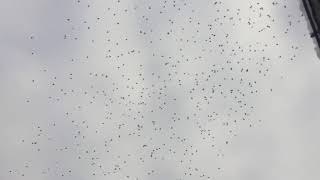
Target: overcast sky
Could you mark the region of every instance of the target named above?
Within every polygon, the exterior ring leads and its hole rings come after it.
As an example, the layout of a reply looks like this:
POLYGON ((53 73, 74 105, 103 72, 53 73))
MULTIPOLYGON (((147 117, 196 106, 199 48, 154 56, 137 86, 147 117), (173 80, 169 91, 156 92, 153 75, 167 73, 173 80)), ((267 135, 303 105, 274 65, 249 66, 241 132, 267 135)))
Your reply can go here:
POLYGON ((215 1, 211 0, 168 0, 164 1, 150 0, 28 0, 0 0, 0 80, 1 84, 0 103, 0 179, 11 180, 27 179, 38 180, 53 180, 62 179, 75 180, 104 179, 161 180, 204 179, 227 180, 284 180, 319 179, 320 144, 319 138, 320 114, 320 65, 315 42, 310 38, 310 28, 299 0, 238 0, 215 1))

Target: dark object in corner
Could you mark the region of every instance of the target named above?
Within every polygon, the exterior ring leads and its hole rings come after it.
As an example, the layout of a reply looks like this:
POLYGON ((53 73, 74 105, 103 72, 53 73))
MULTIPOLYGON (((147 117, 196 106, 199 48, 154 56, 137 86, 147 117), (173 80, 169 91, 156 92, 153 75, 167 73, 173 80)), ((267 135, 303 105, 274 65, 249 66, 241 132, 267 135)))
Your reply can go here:
POLYGON ((301 0, 303 1, 303 5, 307 13, 308 18, 313 31, 311 35, 312 38, 313 36, 316 40, 318 44, 318 45, 320 49, 320 28, 319 30, 320 24, 320 0, 301 0))

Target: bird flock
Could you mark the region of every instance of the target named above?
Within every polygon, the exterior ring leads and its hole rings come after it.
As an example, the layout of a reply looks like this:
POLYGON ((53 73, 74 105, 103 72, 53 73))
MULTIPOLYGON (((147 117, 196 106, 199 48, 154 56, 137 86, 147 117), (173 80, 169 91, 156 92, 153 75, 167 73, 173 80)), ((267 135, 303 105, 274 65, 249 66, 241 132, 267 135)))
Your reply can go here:
MULTIPOLYGON (((21 102, 31 113, 43 115, 34 115, 31 124, 25 127, 28 136, 19 138, 18 146, 26 151, 27 157, 7 169, 9 179, 80 179, 141 180, 156 179, 189 180, 204 179, 217 180, 224 176, 223 160, 226 155, 225 151, 242 132, 263 124, 267 119, 260 117, 256 110, 258 105, 257 99, 262 96, 271 98, 276 87, 263 83, 276 78, 283 78, 282 73, 274 70, 276 66, 294 64, 301 53, 302 45, 299 40, 292 40, 295 36, 308 37, 308 32, 297 32, 296 30, 307 25, 303 12, 294 9, 298 7, 289 0, 245 0, 241 1, 195 0, 73 0, 64 2, 73 10, 58 17, 64 31, 57 31, 64 51, 56 46, 49 50, 54 54, 58 54, 59 58, 46 58, 42 53, 40 46, 33 46, 29 56, 39 63, 38 76, 26 76, 26 84, 31 88, 30 92, 21 102), (287 16, 278 16, 279 11, 287 16)), ((27 37, 30 42, 40 41, 41 37, 34 33, 27 37)))

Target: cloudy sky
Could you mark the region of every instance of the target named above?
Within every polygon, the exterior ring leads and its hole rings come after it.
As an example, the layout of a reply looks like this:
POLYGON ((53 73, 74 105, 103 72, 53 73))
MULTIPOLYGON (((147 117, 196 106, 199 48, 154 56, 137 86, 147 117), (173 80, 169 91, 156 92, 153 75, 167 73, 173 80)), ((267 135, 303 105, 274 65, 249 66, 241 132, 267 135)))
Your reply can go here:
POLYGON ((223 180, 283 180, 319 179, 320 144, 319 138, 320 100, 320 63, 315 42, 310 37, 310 28, 300 0, 280 0, 276 1, 262 0, 217 1, 213 0, 76 0, 0 0, 0 80, 1 84, 0 103, 0 179, 13 180, 25 179, 40 180, 66 179, 71 180, 103 179, 118 180, 186 180, 206 179, 223 180))

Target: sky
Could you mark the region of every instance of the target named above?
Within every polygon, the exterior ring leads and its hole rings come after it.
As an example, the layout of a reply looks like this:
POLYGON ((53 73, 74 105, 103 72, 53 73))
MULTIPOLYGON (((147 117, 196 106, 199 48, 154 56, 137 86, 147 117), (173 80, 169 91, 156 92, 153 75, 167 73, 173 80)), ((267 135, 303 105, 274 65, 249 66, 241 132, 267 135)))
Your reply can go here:
POLYGON ((320 114, 318 109, 320 100, 320 68, 317 45, 310 36, 311 30, 300 0, 280 0, 276 1, 262 0, 217 1, 213 0, 167 0, 163 1, 149 0, 36 0, 25 1, 13 0, 0 0, 0 80, 1 84, 0 99, 0 179, 13 180, 27 179, 38 180, 85 180, 90 179, 131 180, 183 180, 212 179, 216 180, 319 179, 318 163, 320 146, 319 138, 320 114))

